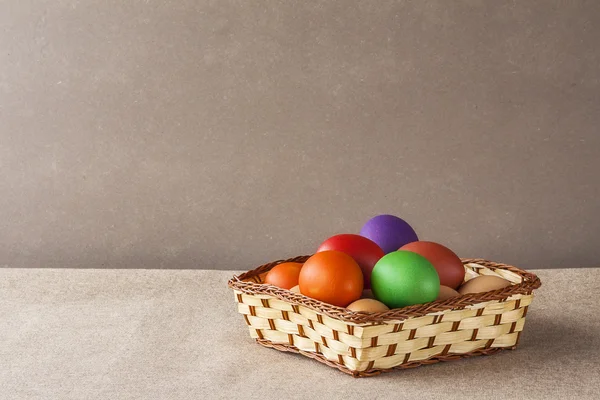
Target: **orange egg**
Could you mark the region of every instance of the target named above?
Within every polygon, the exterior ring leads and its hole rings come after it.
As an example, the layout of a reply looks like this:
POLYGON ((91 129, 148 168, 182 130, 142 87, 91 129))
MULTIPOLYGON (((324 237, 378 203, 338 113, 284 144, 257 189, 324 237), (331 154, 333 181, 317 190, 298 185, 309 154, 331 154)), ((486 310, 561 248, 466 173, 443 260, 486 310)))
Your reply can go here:
POLYGON ((364 280, 362 270, 352 257, 339 251, 331 250, 319 252, 312 256, 305 262, 303 267, 300 272, 299 280, 300 292, 304 295, 336 306, 343 307, 360 298, 362 293, 364 280))
POLYGON ((272 268, 267 274, 265 278, 265 283, 269 284, 286 289, 290 289, 298 284, 299 275, 303 265, 301 263, 287 262, 278 265, 272 268))

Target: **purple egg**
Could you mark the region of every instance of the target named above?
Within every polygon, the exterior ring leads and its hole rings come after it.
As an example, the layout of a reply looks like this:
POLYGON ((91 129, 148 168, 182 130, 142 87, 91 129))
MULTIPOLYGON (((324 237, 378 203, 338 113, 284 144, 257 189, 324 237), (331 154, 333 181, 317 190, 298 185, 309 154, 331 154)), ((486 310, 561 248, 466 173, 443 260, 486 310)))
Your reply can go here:
POLYGON ((365 237, 371 240, 380 246, 383 251, 387 254, 396 250, 405 245, 419 240, 413 228, 406 222, 400 218, 392 215, 379 215, 370 219, 361 229, 360 235, 365 237))

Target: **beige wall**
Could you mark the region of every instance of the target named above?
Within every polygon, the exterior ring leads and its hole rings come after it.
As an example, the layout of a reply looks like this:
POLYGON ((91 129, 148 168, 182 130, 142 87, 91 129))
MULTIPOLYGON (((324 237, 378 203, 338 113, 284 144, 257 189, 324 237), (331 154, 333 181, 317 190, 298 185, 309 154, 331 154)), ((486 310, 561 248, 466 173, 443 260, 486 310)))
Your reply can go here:
POLYGON ((433 1, 421 2, 383 1, 304 2, 256 1, 5 1, 0 6, 0 265, 15 267, 83 267, 246 268, 277 258, 310 253, 321 240, 337 232, 357 232, 368 217, 381 212, 395 213, 411 221, 422 238, 445 243, 463 256, 485 257, 530 268, 599 266, 600 218, 600 1, 433 1))

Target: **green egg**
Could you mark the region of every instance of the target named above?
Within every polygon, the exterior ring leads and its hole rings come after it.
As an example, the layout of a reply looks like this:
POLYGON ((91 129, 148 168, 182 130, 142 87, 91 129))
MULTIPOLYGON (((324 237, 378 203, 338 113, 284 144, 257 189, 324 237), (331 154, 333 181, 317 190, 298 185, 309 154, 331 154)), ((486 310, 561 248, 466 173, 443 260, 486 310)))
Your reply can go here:
POLYGON ((371 278, 372 291, 376 299, 387 305, 391 309, 435 301, 439 293, 440 287, 440 280, 437 272, 432 264, 424 257, 416 253, 400 250, 387 254, 378 261, 372 271, 371 278))

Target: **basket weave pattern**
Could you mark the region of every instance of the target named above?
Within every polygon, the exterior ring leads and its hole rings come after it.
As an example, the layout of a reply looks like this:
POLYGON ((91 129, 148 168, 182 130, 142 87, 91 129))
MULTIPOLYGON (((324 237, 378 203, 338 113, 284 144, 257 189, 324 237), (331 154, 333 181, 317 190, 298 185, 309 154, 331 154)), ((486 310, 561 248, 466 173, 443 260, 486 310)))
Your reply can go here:
POLYGON ((300 353, 357 377, 373 375, 394 369, 407 368, 483 354, 491 354, 503 349, 516 347, 523 329, 528 308, 533 298, 533 290, 542 285, 538 277, 514 267, 479 259, 463 259, 466 273, 465 281, 480 275, 494 275, 509 280, 513 285, 494 291, 464 295, 444 301, 439 301, 376 313, 355 312, 318 301, 290 291, 262 283, 267 272, 277 264, 288 261, 304 262, 308 255, 270 263, 231 279, 228 283, 234 292, 238 308, 249 328, 250 334, 259 344, 279 350, 300 353))

